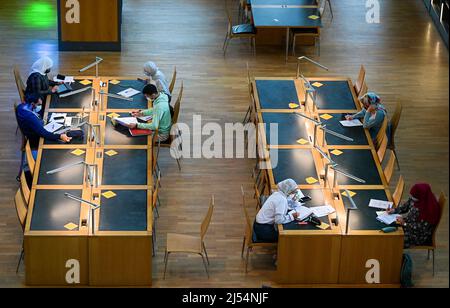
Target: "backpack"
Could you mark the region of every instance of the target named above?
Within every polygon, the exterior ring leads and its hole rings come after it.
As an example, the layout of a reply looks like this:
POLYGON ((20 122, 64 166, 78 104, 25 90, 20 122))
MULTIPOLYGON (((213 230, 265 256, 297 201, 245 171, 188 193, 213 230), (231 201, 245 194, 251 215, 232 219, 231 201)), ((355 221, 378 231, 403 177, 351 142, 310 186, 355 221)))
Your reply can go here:
POLYGON ((404 252, 402 260, 401 273, 400 282, 402 287, 405 288, 409 288, 413 286, 412 276, 413 264, 412 259, 410 255, 404 252))

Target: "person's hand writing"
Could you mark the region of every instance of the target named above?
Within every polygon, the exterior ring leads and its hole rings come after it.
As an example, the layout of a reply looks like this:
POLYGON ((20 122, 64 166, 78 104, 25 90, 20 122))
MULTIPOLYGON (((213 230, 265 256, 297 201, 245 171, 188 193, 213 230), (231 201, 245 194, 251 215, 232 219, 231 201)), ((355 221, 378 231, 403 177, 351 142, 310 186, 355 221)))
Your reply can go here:
POLYGON ((346 114, 345 119, 349 121, 353 120, 353 116, 351 115, 347 115, 346 114))
POLYGON ((69 143, 72 139, 72 137, 68 137, 66 134, 62 134, 60 137, 60 140, 66 143, 69 143))

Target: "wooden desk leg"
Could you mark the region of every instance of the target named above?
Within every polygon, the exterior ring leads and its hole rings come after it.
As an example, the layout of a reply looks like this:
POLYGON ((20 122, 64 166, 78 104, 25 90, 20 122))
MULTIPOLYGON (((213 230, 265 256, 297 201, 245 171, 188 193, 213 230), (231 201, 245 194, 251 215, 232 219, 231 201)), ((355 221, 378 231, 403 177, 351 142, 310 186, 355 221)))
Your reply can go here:
POLYGON ((285 59, 287 63, 288 60, 289 44, 289 27, 285 28, 287 29, 286 32, 286 52, 285 59))

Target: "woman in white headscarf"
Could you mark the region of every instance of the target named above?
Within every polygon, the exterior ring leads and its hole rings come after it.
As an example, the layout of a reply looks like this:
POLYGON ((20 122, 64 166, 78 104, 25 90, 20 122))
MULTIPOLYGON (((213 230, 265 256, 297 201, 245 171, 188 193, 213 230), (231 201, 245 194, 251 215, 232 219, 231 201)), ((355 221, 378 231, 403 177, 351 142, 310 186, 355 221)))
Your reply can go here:
POLYGON ((273 193, 265 202, 256 217, 254 225, 254 232, 258 241, 265 242, 278 242, 278 235, 277 224, 286 224, 295 220, 299 215, 296 210, 301 205, 297 201, 297 196, 299 191, 297 183, 293 179, 288 179, 278 184, 278 191, 273 193))
POLYGON ((54 82, 49 79, 47 75, 51 70, 53 66, 53 61, 48 57, 42 57, 34 63, 32 67, 32 71, 27 80, 27 87, 25 93, 27 96, 32 95, 38 95, 42 100, 45 104, 47 95, 54 93, 58 90, 58 83, 54 82))
POLYGON ((148 83, 153 83, 157 86, 158 90, 158 91, 163 92, 169 96, 170 99, 171 95, 171 94, 169 90, 169 86, 166 78, 164 74, 157 66, 154 62, 150 61, 145 63, 143 68, 145 76, 149 77, 148 83))

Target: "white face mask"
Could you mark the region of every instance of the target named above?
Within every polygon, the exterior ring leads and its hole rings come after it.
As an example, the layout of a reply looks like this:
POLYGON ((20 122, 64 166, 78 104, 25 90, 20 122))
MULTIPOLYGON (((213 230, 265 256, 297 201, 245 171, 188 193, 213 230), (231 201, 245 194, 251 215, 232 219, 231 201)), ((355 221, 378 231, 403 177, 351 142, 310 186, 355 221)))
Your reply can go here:
POLYGON ((36 113, 40 113, 42 110, 42 105, 38 105, 34 108, 34 112, 36 113))

